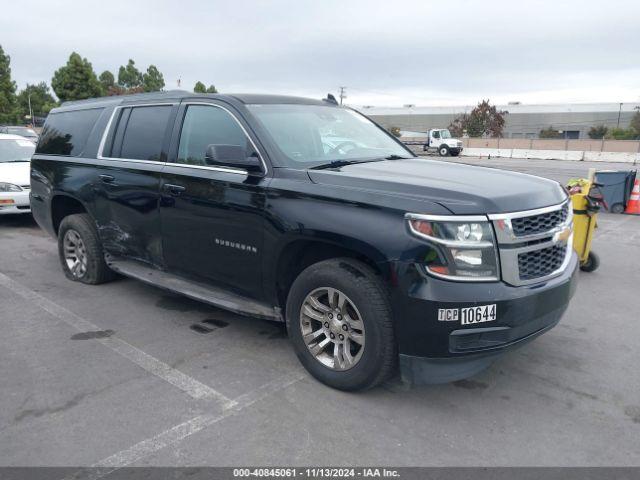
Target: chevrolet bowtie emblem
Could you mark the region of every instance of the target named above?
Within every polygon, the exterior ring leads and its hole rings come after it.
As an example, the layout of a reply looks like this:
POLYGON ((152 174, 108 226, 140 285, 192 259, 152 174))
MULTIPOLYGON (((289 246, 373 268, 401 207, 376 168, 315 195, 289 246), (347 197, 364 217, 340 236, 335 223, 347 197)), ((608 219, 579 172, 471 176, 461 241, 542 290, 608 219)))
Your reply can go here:
POLYGON ((559 242, 566 242, 568 241, 570 237, 572 232, 572 228, 570 227, 565 227, 565 228, 557 232, 554 236, 554 242, 558 243, 559 242))

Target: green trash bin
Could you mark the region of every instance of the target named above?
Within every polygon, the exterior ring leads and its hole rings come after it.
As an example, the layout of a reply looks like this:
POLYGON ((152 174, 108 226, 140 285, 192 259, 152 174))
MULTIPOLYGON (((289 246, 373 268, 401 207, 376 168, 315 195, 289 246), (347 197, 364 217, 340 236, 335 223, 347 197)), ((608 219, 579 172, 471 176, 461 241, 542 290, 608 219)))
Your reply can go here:
POLYGON ((596 183, 598 183, 608 210, 613 213, 623 213, 625 209, 633 187, 636 175, 636 170, 627 171, 621 170, 604 170, 596 172, 596 183))

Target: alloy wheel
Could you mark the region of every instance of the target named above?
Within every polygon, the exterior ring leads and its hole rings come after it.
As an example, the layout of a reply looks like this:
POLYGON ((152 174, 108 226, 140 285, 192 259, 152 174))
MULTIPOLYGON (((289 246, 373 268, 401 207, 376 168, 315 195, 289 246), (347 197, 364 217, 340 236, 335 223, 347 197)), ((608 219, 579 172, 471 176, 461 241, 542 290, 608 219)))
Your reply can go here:
POLYGON ((78 232, 72 229, 70 229, 65 232, 63 239, 64 258, 67 266, 72 275, 76 278, 82 278, 85 274, 87 270, 87 266, 88 258, 85 245, 81 237, 78 232))
POLYGON ((302 305, 300 315, 300 326, 304 343, 315 358, 326 367, 336 371, 344 371, 353 367, 360 361, 365 345, 365 332, 363 319, 354 303, 342 291, 329 287, 321 287, 308 294, 302 305))

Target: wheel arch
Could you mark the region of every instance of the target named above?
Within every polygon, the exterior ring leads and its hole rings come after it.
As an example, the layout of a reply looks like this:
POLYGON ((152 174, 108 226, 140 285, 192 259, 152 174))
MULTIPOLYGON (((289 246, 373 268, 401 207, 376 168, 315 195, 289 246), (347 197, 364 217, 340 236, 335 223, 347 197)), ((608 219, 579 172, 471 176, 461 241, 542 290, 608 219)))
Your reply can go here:
POLYGON ((299 274, 308 267, 321 261, 333 258, 349 258, 360 261, 368 266, 377 274, 384 278, 388 276, 385 266, 387 259, 379 250, 363 241, 351 238, 334 238, 330 239, 308 238, 292 238, 282 246, 275 257, 271 268, 274 274, 271 284, 273 298, 284 312, 290 287, 299 274))
POLYGON ((88 214, 89 212, 84 203, 72 196, 67 194, 55 194, 51 199, 51 219, 53 230, 57 236, 60 224, 65 217, 73 214, 86 213, 88 214))

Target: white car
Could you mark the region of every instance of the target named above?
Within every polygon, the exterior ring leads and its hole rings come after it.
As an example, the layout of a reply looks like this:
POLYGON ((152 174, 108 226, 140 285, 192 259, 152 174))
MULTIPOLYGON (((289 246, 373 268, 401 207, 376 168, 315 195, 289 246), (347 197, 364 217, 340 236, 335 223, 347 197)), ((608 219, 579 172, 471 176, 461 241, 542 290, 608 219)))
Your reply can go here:
POLYGON ((29 198, 30 188, 30 159, 35 150, 35 143, 19 135, 0 134, 0 215, 24 213, 30 212, 30 202, 29 198))

